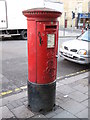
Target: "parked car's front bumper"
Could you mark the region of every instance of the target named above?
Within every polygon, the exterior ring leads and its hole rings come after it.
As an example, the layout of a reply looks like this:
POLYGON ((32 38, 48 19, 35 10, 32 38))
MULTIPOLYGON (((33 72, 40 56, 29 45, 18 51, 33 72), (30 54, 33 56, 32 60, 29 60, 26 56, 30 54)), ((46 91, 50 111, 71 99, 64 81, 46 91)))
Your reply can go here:
POLYGON ((61 49, 60 48, 59 55, 60 56, 70 61, 81 64, 86 64, 90 63, 90 58, 89 58, 87 57, 89 56, 85 55, 80 56, 80 55, 69 51, 69 52, 65 50, 61 49))

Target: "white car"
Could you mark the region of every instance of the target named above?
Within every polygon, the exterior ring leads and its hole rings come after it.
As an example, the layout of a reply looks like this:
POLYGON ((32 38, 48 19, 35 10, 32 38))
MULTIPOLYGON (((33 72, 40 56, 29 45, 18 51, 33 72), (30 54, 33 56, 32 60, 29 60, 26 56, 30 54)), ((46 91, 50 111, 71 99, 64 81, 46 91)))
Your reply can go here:
POLYGON ((68 60, 74 62, 82 64, 89 64, 90 62, 90 30, 87 31, 77 38, 76 39, 67 41, 62 43, 62 44, 59 51, 59 55, 68 60))

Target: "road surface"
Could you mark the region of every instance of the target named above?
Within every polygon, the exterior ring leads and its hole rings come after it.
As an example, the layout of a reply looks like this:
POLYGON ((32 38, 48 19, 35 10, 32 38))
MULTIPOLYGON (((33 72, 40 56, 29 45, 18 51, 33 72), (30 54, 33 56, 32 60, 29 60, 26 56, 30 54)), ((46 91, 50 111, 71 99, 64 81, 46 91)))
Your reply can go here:
MULTIPOLYGON (((10 91, 10 90, 15 92, 19 92, 20 89, 19 88, 24 86, 24 88, 27 84, 28 74, 27 55, 27 41, 21 40, 11 40, 7 41, 3 41, 1 42, 0 40, 0 61, 2 69, 2 71, 0 75, 0 84, 2 84, 2 90, 0 92, 1 94, 3 91, 3 94, 8 93, 10 93, 6 91, 10 91)), ((82 65, 74 63, 68 61, 63 59, 64 58, 59 57, 57 60, 57 80, 63 77, 69 77, 77 73, 80 74, 83 70, 84 72, 88 69, 88 65, 82 65)), ((59 39, 58 49, 60 45, 60 44, 65 41, 70 40, 72 40, 72 38, 63 38, 59 39)), ((59 49, 58 50, 59 52, 59 49)))

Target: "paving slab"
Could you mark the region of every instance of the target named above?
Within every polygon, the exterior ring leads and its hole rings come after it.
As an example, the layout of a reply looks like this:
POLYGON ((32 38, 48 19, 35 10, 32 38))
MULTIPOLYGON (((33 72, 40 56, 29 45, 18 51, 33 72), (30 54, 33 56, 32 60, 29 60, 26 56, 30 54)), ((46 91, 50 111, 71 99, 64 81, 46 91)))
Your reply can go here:
POLYGON ((62 112, 63 111, 65 110, 61 108, 57 108, 59 109, 55 110, 55 113, 58 114, 62 112))
POLYGON ((76 101, 81 102, 88 99, 88 95, 82 93, 78 91, 75 91, 75 92, 68 94, 70 95, 68 96, 76 101))
POLYGON ((22 106, 23 104, 24 103, 19 100, 21 99, 15 101, 15 103, 19 105, 17 106, 22 106))
POLYGON ((3 76, 0 72, 0 78, 2 79, 3 76))
POLYGON ((90 111, 90 108, 88 108, 88 116, 89 120, 90 120, 90 113, 89 115, 90 111))
POLYGON ((82 80, 80 84, 84 86, 89 86, 88 82, 88 78, 84 78, 83 81, 82 80))
POLYGON ((4 75, 2 78, 2 84, 8 83, 9 81, 4 75))
POLYGON ((24 97, 23 96, 23 100, 21 97, 20 102, 24 102, 23 103, 27 101, 28 100, 28 96, 24 97))
POLYGON ((87 107, 78 102, 77 102, 73 100, 70 100, 64 103, 60 104, 61 107, 66 110, 75 115, 77 113, 85 109, 86 107, 87 109, 87 107))
POLYGON ((79 80, 78 80, 69 84, 68 85, 72 88, 80 84, 81 84, 82 80, 83 79, 79 80))
POLYGON ((88 86, 85 86, 80 84, 76 86, 75 85, 74 89, 79 91, 80 92, 84 93, 88 92, 88 86))
POLYGON ((37 115, 31 118, 45 118, 46 120, 49 120, 47 119, 46 118, 45 116, 41 114, 40 114, 38 115, 37 115))
POLYGON ((46 118, 50 118, 56 115, 57 114, 53 111, 54 112, 50 112, 45 115, 46 118))
POLYGON ((2 99, 0 99, 0 108, 2 105, 2 99))
POLYGON ((27 106, 28 106, 28 101, 23 102, 24 105, 27 106))
POLYGON ((1 108, 0 109, 2 109, 2 118, 10 118, 14 117, 14 114, 7 108, 9 107, 4 106, 1 108))
POLYGON ((83 111, 81 111, 77 114, 75 115, 79 118, 88 118, 88 108, 84 109, 83 111))
POLYGON ((0 107, 0 120, 2 119, 2 107, 0 107))
POLYGON ((88 101, 88 99, 80 103, 86 106, 87 108, 89 106, 88 101))
POLYGON ((10 104, 5 105, 11 110, 15 108, 14 107, 13 105, 9 103, 10 104))
POLYGON ((72 88, 67 85, 62 85, 58 87, 57 90, 64 94, 68 94, 73 92, 76 91, 76 90, 72 88))
POLYGON ((53 118, 78 118, 76 117, 72 114, 66 111, 64 111, 54 116, 53 118))
POLYGON ((23 105, 23 106, 18 107, 12 110, 12 111, 17 118, 29 118, 35 115, 27 108, 27 107, 23 105))
POLYGON ((10 104, 15 108, 20 106, 19 103, 18 105, 16 101, 11 101, 13 102, 9 103, 10 104))
POLYGON ((60 92, 57 97, 56 95, 56 100, 59 100, 60 103, 64 103, 72 99, 73 98, 70 98, 68 94, 63 94, 65 95, 61 96, 60 92))
POLYGON ((4 105, 12 102, 13 101, 17 100, 24 97, 27 97, 27 91, 23 91, 25 92, 21 92, 17 94, 16 94, 3 98, 2 104, 4 105))

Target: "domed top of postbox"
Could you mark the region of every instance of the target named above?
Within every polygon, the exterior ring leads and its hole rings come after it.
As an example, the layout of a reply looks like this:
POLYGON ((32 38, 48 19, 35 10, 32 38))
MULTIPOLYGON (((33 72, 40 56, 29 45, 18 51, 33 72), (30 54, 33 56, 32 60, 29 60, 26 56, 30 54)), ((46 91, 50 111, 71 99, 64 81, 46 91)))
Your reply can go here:
POLYGON ((62 13, 53 9, 47 8, 35 8, 31 9, 25 10, 22 12, 24 15, 25 16, 28 18, 55 18, 60 17, 62 13))

